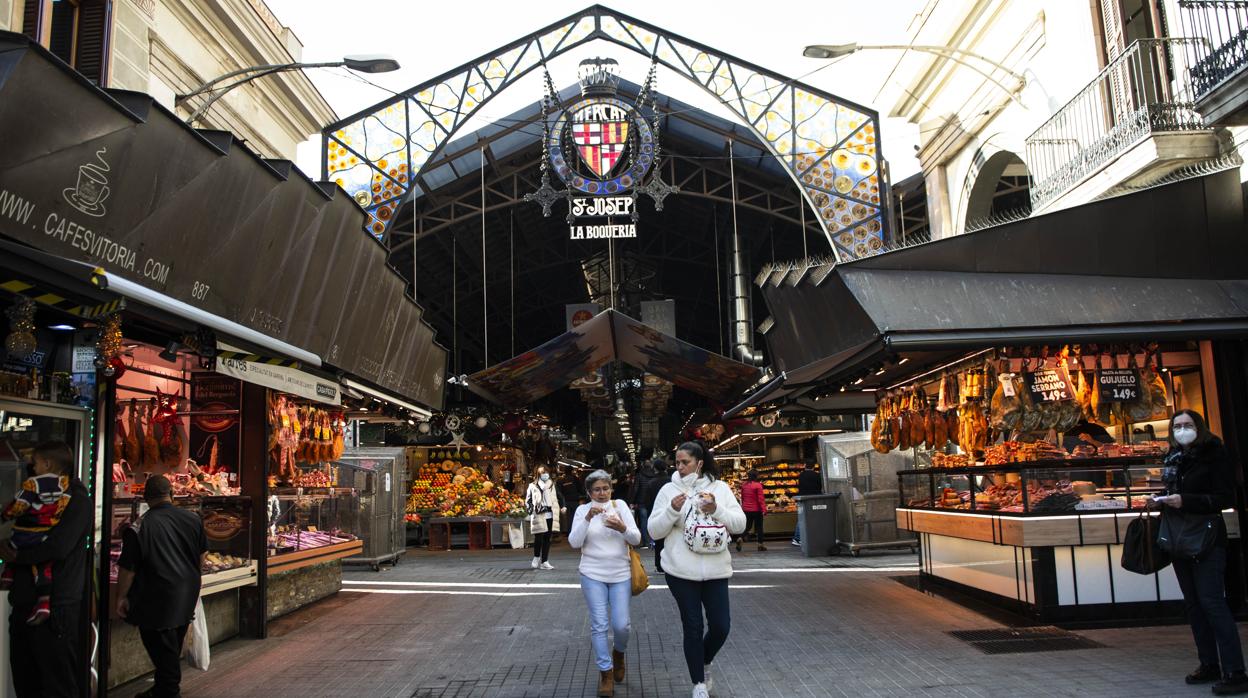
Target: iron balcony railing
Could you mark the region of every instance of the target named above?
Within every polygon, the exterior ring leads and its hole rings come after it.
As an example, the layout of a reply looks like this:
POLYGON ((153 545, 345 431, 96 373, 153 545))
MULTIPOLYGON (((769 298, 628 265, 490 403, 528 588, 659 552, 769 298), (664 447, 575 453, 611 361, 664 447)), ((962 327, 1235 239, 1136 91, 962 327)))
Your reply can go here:
POLYGON ((1192 87, 1196 100, 1202 99, 1230 77, 1248 68, 1248 0, 1178 0, 1185 35, 1204 39, 1190 47, 1189 58, 1192 87))
POLYGON ((1195 108, 1186 71, 1172 69, 1172 57, 1185 51, 1201 40, 1182 38, 1138 39, 1116 57, 1091 82, 1026 140, 1027 159, 1033 178, 1031 197, 1033 209, 1039 209, 1076 185, 1126 151, 1143 138, 1154 133, 1204 130, 1203 119, 1195 108))

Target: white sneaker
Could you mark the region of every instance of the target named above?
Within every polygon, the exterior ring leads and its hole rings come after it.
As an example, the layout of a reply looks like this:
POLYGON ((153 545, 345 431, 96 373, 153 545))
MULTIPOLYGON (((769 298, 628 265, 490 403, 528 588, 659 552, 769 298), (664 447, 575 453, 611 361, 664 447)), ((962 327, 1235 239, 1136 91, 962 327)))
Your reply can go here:
POLYGON ((706 683, 695 684, 692 690, 692 698, 710 698, 709 690, 706 683))
POLYGON ((534 569, 538 569, 540 561, 540 558, 534 557, 531 562, 531 568, 534 569))
POLYGON ((794 546, 800 547, 801 543, 799 541, 795 540, 791 540, 791 544, 794 546))
POLYGON ((548 562, 545 562, 540 565, 540 569, 545 570, 551 570, 555 569, 553 565, 548 562))
POLYGON ((704 667, 704 682, 708 695, 713 689, 713 679, 711 673, 711 665, 707 663, 704 667))

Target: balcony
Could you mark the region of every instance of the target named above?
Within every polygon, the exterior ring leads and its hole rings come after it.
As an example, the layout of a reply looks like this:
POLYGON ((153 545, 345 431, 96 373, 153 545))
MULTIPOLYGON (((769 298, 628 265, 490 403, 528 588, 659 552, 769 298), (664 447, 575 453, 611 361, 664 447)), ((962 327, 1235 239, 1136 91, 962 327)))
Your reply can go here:
POLYGON ((1141 39, 1131 44, 1066 105, 1026 139, 1027 163, 1034 179, 1031 194, 1033 212, 1040 213, 1086 203, 1123 188, 1146 186, 1182 167, 1218 156, 1218 140, 1195 107, 1187 71, 1173 70, 1173 57, 1189 53, 1202 40, 1181 38, 1141 39))
POLYGON ((1206 118, 1208 125, 1248 125, 1248 0, 1180 0, 1181 20, 1186 35, 1203 39, 1191 46, 1187 57, 1189 62, 1191 81, 1196 106, 1206 118))

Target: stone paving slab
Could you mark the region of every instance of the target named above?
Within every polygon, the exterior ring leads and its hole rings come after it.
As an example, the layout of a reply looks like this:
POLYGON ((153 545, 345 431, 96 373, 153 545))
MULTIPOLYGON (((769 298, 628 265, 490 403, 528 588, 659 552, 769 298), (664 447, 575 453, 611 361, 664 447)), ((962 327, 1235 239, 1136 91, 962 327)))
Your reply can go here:
MULTIPOLYGON (((532 571, 526 551, 441 552, 412 551, 395 569, 344 573, 345 590, 335 597, 274 622, 268 640, 232 640, 214 648, 211 671, 186 670, 182 695, 197 696, 390 696, 406 698, 500 698, 593 696, 596 682, 588 640, 588 622, 577 580, 575 552, 560 545, 552 554, 555 571, 532 571)), ((716 696, 1146 696, 1209 695, 1208 687, 1187 687, 1181 678, 1197 664, 1186 626, 1079 631, 1105 648, 989 656, 947 634, 949 630, 997 628, 1000 624, 947 600, 917 591, 894 580, 916 569, 914 555, 879 554, 806 560, 786 544, 735 556, 732 633, 715 666, 716 696)), ((667 589, 655 587, 633 600, 628 680, 616 690, 622 698, 690 695, 675 604, 667 589)), ((129 697, 151 684, 140 680, 113 693, 129 697)), ((662 575, 653 575, 652 584, 663 586, 662 575)))

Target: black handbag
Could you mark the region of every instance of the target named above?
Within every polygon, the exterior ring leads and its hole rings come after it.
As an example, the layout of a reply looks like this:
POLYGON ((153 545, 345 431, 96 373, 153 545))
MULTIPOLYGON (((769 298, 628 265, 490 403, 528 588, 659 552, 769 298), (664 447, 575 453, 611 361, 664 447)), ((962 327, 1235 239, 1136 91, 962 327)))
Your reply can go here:
POLYGON ((1214 546, 1218 536, 1218 515, 1194 515, 1167 508, 1162 512, 1160 529, 1157 540, 1157 546, 1173 558, 1194 559, 1203 556, 1214 546))
POLYGON ((1160 525, 1160 517, 1155 517, 1144 511, 1128 525, 1123 542, 1123 548, 1120 563, 1124 569, 1141 575, 1151 575, 1167 567, 1171 563, 1170 555, 1159 548, 1157 543, 1160 525))

